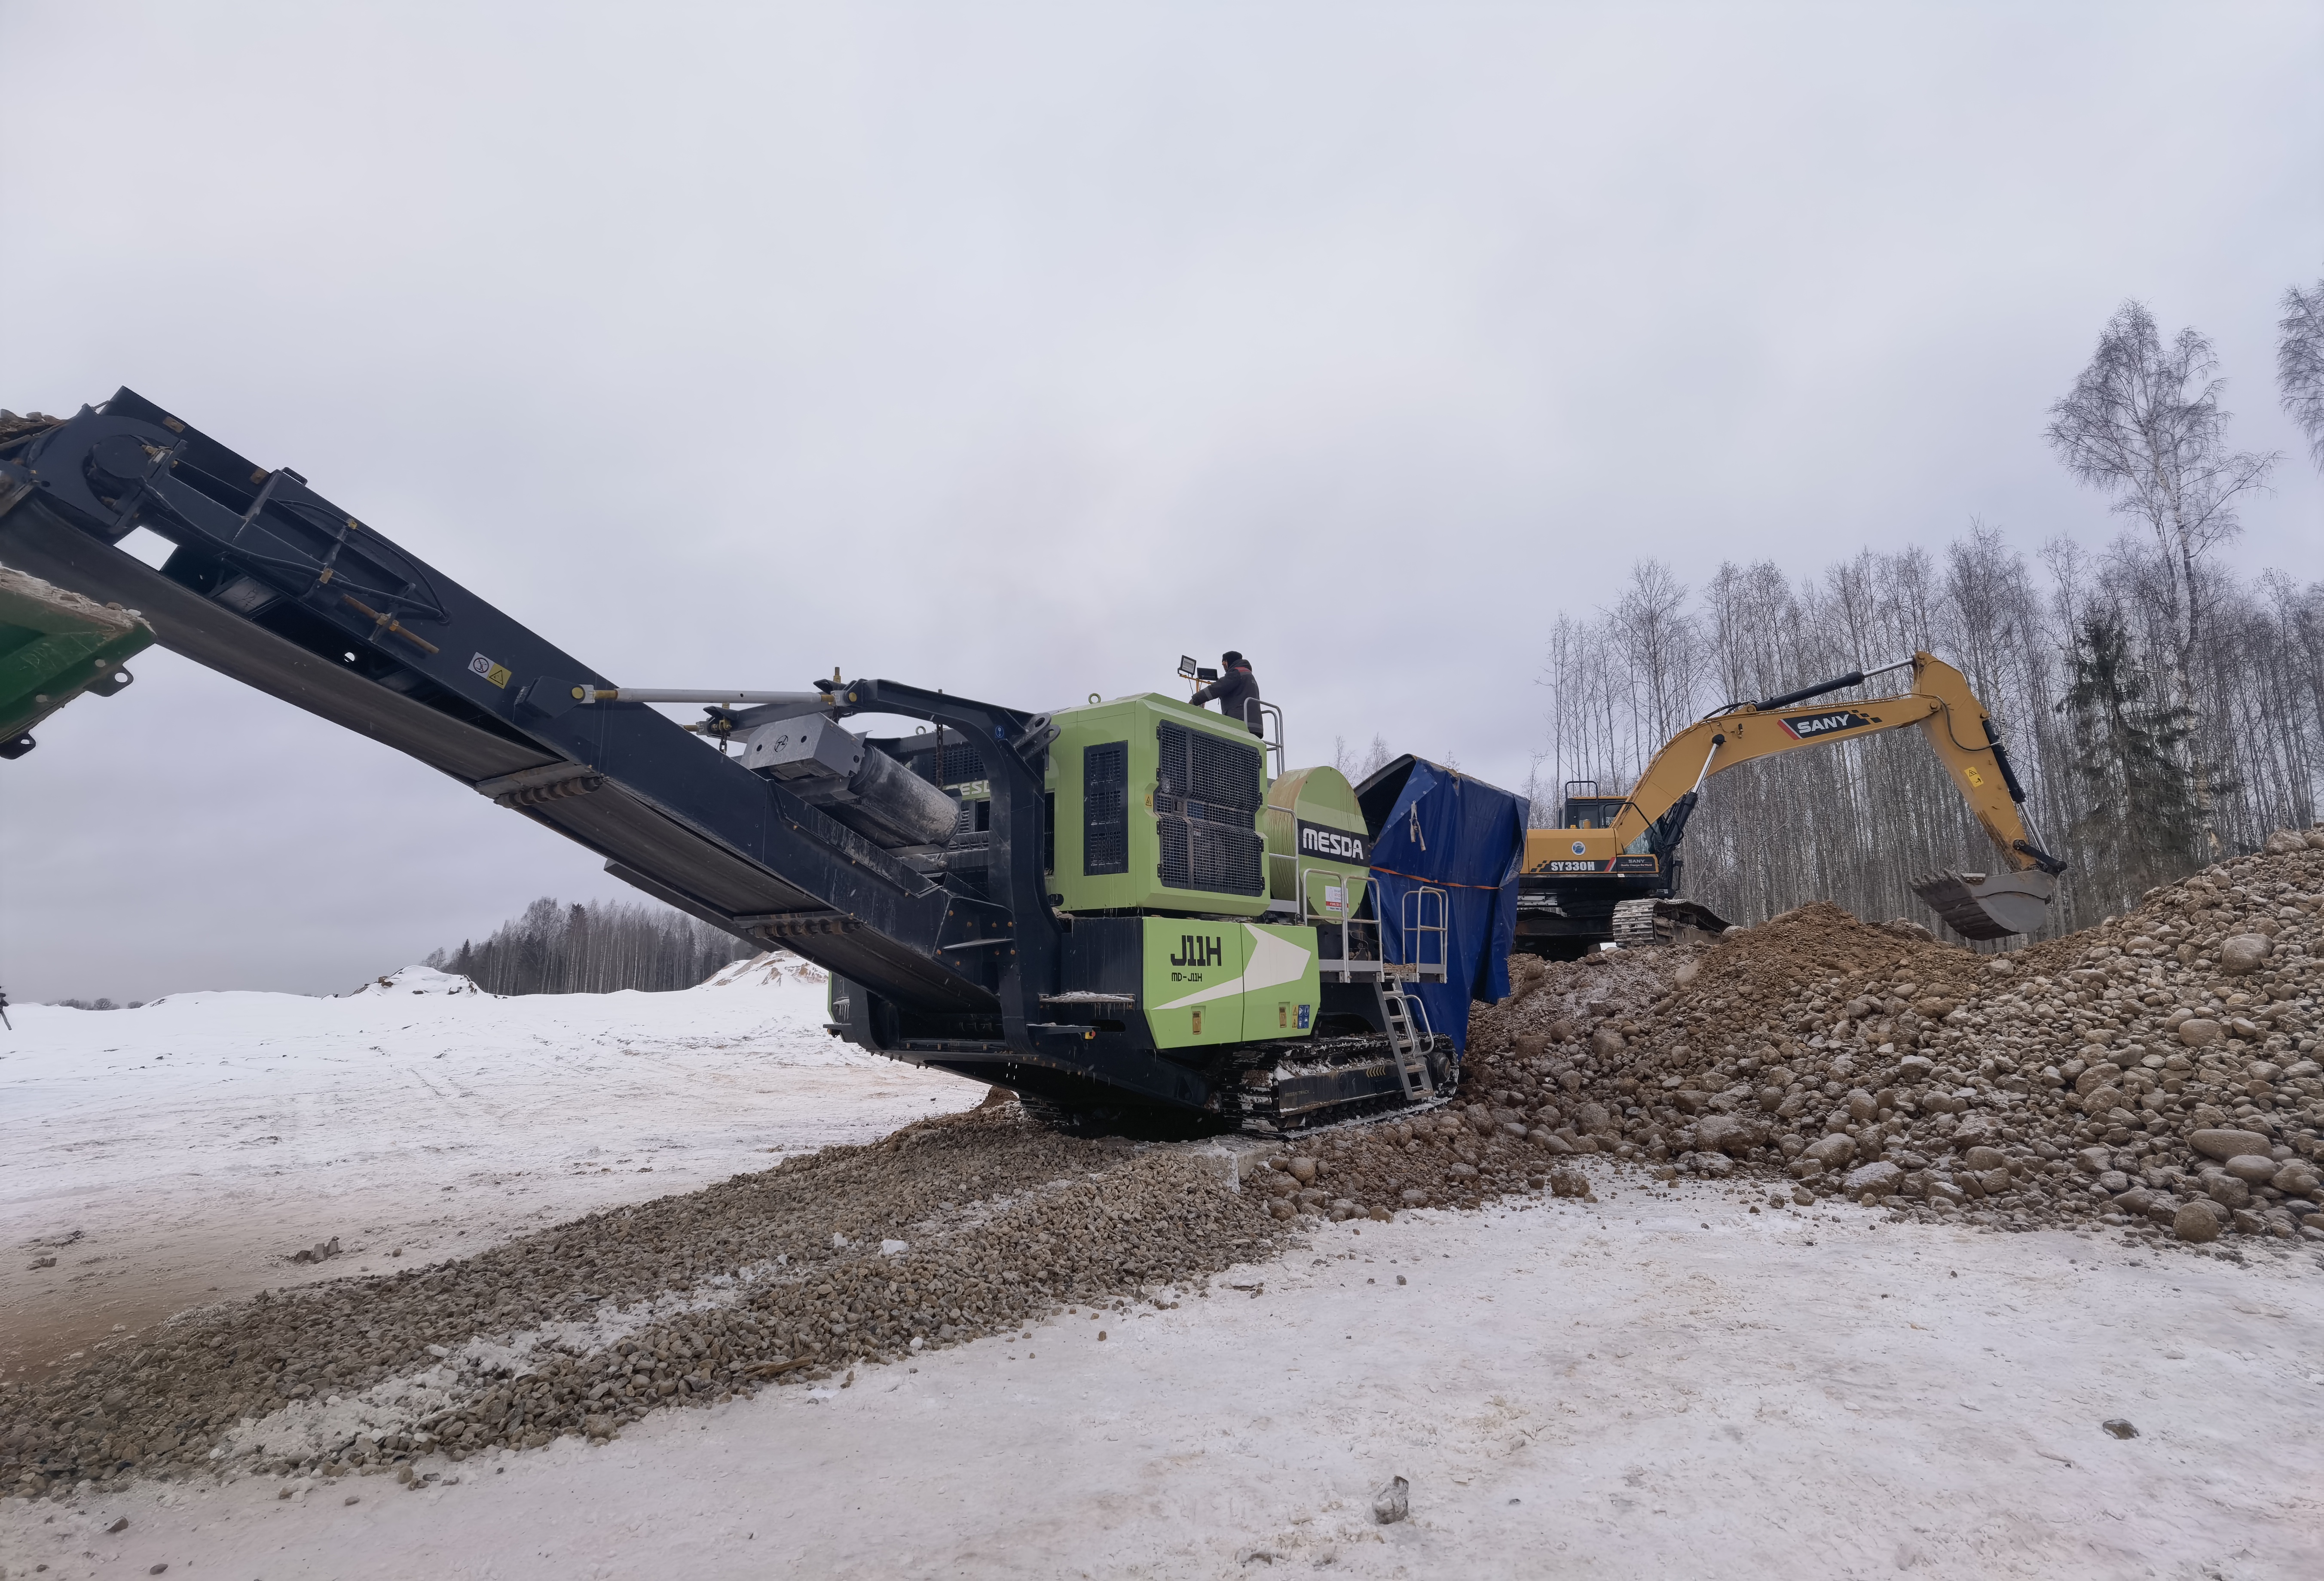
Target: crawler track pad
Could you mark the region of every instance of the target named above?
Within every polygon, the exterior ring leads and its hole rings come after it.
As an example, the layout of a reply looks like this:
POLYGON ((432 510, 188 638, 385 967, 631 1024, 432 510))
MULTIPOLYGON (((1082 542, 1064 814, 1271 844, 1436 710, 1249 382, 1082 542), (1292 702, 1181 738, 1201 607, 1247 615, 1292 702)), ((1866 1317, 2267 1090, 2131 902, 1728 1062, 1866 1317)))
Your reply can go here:
POLYGON ((1916 878, 1910 887, 1960 937, 1975 940, 1995 940, 2034 932, 2044 923, 2056 882, 2052 876, 2039 871, 1965 874, 1949 870, 1916 878))
POLYGON ((1690 930, 1706 938, 1715 938, 1725 932, 1729 924, 1705 905, 1687 900, 1642 898, 1621 902, 1614 909, 1612 930, 1613 942, 1621 948, 1637 948, 1674 944, 1686 937, 1690 930))

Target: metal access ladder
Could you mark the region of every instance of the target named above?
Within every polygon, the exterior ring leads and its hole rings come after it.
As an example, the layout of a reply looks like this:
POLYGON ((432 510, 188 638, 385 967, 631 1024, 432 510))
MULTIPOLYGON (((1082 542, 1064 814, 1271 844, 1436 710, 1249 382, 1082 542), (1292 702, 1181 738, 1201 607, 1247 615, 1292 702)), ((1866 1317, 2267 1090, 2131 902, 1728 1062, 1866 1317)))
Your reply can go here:
POLYGON ((1394 981, 1382 981, 1379 990, 1388 1037, 1405 1098, 1409 1102, 1425 1101, 1435 1096, 1425 1054, 1433 1043, 1433 1034, 1428 1027, 1425 1007, 1394 981))

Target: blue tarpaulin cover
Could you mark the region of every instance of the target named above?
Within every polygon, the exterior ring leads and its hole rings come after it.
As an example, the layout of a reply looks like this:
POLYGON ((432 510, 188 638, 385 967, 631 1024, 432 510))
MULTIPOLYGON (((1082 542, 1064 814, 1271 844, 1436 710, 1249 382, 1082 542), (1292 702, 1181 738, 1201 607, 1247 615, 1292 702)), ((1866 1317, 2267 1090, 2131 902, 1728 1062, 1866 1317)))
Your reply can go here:
POLYGON ((1457 1048, 1466 1050, 1471 1002, 1496 1002, 1509 993, 1508 957, 1513 942, 1528 800, 1436 764, 1407 756, 1392 762, 1357 788, 1358 799, 1371 832, 1371 900, 1379 921, 1383 956, 1392 961, 1435 958, 1433 936, 1408 941, 1405 929, 1415 915, 1406 898, 1425 885, 1442 889, 1448 897, 1447 981, 1413 985, 1434 1032, 1451 1034, 1457 1048))

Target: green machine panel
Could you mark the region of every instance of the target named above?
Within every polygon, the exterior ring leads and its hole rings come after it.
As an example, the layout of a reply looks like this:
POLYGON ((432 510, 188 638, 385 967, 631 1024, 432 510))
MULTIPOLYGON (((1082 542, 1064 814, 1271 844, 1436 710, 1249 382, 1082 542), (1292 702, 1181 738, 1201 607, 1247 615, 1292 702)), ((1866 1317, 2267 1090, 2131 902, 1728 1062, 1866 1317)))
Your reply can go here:
POLYGON ((1315 931, 1310 927, 1222 920, 1150 917, 1144 920, 1144 988, 1141 999, 1150 1033, 1158 1047, 1176 1048, 1308 1035, 1321 1001, 1315 931))
POLYGON ((1156 693, 1057 712, 1051 717, 1060 732, 1049 749, 1048 789, 1053 799, 1055 850, 1050 888, 1066 912, 1170 912, 1235 916, 1263 915, 1268 905, 1267 850, 1258 824, 1266 793, 1265 758, 1256 738, 1222 716, 1156 693))
POLYGON ((1369 878, 1369 839, 1361 811, 1345 777, 1330 766, 1288 771, 1270 784, 1259 825, 1267 844, 1270 896, 1276 900, 1297 905, 1305 921, 1341 924, 1359 915, 1369 878))
POLYGON ((110 696, 130 682, 123 662, 156 640, 154 632, 137 612, 107 606, 13 569, 0 565, 0 758, 14 758, 34 744, 27 732, 68 702, 86 693, 110 696))

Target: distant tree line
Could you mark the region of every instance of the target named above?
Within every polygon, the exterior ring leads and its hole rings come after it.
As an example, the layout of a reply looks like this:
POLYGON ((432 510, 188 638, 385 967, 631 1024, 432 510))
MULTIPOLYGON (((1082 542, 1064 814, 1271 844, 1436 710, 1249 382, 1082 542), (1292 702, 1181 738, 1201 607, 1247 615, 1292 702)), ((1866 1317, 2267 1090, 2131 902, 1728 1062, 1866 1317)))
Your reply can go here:
POLYGON ((756 952, 740 939, 669 908, 643 902, 617 901, 567 905, 544 896, 481 942, 465 941, 455 950, 432 951, 423 964, 467 978, 486 992, 508 995, 674 990, 696 986, 723 967, 756 952))
MULTIPOLYGON (((2272 829, 2313 822, 2324 780, 2324 586, 2273 571, 2245 578, 2219 564, 2216 550, 2236 534, 2236 506, 2282 458, 2231 449, 2210 346, 2191 329, 2165 342, 2144 307, 2129 302, 2107 324, 2091 363, 2052 410, 2047 437, 2077 478, 2110 497, 2126 529, 2101 551, 2053 537, 2033 564, 1979 523, 1939 552, 1868 549, 1800 580, 1771 562, 1723 565, 1698 589, 1654 560, 1641 563, 1611 608, 1554 622, 1546 651, 1547 733, 1531 785, 1536 826, 1561 823, 1564 781, 1591 778, 1609 795, 1627 789, 1668 736, 1718 704, 1751 700, 1927 649, 1962 670, 2004 735, 2029 797, 2024 811, 2035 841, 2071 863, 2051 927, 2062 932, 2128 907, 2147 888, 2259 843, 2272 829)), ((1756 922, 1809 898, 1830 898, 1867 918, 1934 921, 1909 890, 1914 877, 1939 867, 1986 871, 1996 858, 1916 730, 1758 760, 1714 777, 1686 834, 1684 890, 1737 922, 1756 922)), ((2278 365, 2282 400, 2324 468, 2324 280, 2286 295, 2278 365)), ((1877 697, 1906 682, 1898 671, 1831 699, 1877 697)))

